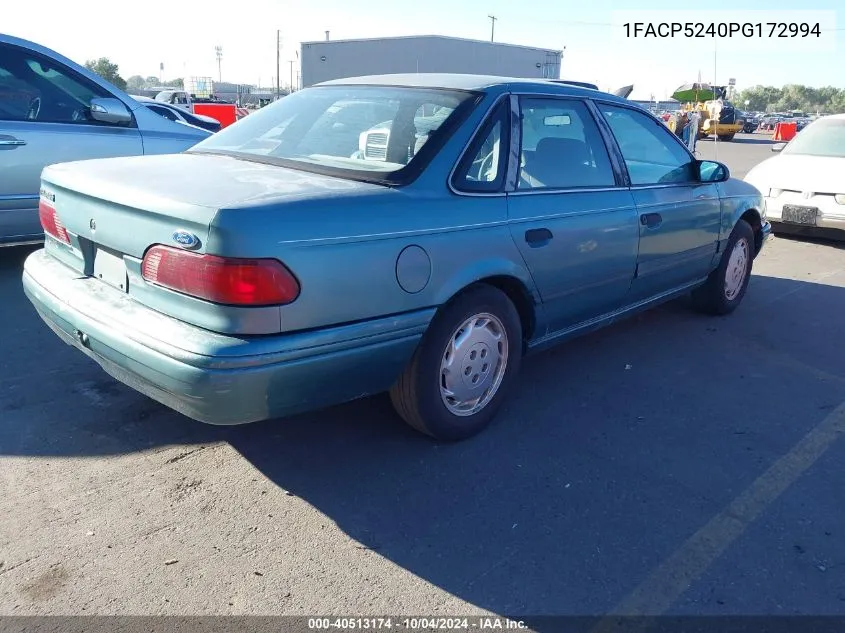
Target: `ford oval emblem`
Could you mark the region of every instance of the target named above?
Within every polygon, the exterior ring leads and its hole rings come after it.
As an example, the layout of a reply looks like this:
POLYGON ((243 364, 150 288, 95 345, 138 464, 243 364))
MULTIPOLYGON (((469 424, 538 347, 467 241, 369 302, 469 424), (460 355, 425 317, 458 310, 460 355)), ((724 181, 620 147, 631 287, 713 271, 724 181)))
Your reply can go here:
POLYGON ((178 230, 173 233, 172 236, 173 241, 183 248, 190 249, 196 248, 200 242, 199 238, 195 235, 185 230, 178 230))

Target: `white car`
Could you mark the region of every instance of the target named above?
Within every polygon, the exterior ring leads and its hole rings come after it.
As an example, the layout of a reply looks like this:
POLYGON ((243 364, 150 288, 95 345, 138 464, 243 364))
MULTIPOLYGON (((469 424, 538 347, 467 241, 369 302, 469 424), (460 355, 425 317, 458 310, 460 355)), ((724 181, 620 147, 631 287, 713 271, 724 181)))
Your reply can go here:
POLYGON ((764 161, 752 169, 746 176, 744 180, 762 192, 766 200, 768 219, 775 229, 829 228, 845 230, 845 114, 822 117, 812 122, 788 143, 772 145, 772 149, 777 155, 764 161))

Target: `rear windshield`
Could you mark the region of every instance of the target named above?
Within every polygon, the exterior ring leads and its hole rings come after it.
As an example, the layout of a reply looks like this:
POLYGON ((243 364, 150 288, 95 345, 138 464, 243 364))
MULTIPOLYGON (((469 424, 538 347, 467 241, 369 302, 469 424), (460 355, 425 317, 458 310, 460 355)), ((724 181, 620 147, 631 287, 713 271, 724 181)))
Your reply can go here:
POLYGON ((406 176, 417 173, 434 155, 444 139, 474 105, 479 94, 461 91, 383 86, 318 86, 296 92, 256 112, 196 145, 190 152, 220 153, 312 171, 373 181, 401 182, 406 176))

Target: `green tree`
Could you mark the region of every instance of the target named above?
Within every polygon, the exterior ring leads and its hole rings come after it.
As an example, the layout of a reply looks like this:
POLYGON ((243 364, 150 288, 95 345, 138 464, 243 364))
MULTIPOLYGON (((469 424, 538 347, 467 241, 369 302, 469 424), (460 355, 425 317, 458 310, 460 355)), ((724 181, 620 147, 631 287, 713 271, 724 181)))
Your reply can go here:
POLYGON ((153 76, 148 76, 145 81, 146 88, 150 88, 154 87, 159 86, 161 82, 159 77, 153 76))
POLYGON ((173 88, 184 89, 184 82, 182 78, 176 78, 178 79, 169 80, 164 82, 164 86, 173 88))
POLYGON ((790 84, 779 88, 772 86, 754 86, 740 92, 736 100, 737 104, 744 104, 748 101, 747 110, 774 112, 779 111, 793 111, 835 113, 845 112, 845 90, 830 86, 818 88, 794 84, 790 84))
POLYGON ((118 65, 113 63, 106 57, 102 57, 96 60, 89 60, 85 62, 85 67, 99 75, 105 80, 110 82, 122 90, 126 90, 127 83, 119 74, 119 69, 118 65))
POLYGON ((770 105, 781 99, 781 90, 775 87, 758 85, 741 91, 737 99, 737 103, 745 104, 746 99, 749 103, 746 109, 754 111, 767 111, 770 105))
POLYGON ((133 89, 137 90, 145 88, 145 81, 143 77, 139 75, 133 75, 126 80, 126 84, 128 89, 133 89))

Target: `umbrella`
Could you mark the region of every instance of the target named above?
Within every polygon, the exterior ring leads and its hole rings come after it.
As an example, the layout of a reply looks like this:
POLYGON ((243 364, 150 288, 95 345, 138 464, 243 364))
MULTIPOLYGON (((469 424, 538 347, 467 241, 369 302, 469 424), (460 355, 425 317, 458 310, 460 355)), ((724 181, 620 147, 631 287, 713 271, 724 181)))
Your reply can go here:
POLYGON ((683 102, 692 102, 712 100, 716 97, 715 91, 709 84, 703 83, 692 83, 683 85, 676 89, 671 96, 678 101, 683 102))

